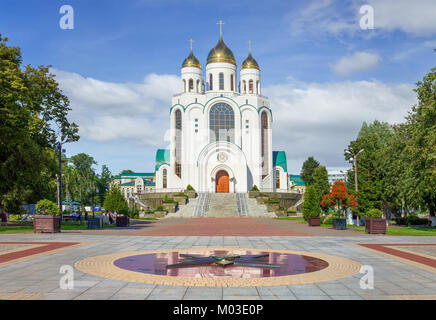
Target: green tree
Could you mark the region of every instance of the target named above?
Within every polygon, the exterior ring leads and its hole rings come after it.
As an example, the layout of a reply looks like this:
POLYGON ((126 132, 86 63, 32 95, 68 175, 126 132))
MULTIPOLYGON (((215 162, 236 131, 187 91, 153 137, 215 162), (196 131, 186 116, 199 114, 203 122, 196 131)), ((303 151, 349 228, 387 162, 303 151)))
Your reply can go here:
POLYGON ((312 178, 313 176, 313 185, 318 195, 319 201, 321 204, 321 200, 324 195, 329 193, 330 191, 330 186, 328 178, 328 172, 325 166, 320 166, 315 169, 312 178))
POLYGON ((320 166, 320 163, 313 158, 315 157, 309 157, 303 164, 301 172, 301 177, 304 182, 306 186, 312 185, 314 182, 313 178, 313 174, 315 169, 320 166))
POLYGON ((49 71, 49 66, 41 66, 34 68, 29 65, 22 68, 21 50, 17 47, 7 47, 7 39, 0 36, 0 182, 0 206, 6 207, 8 211, 18 210, 20 205, 28 201, 36 202, 40 197, 46 197, 54 200, 54 184, 56 172, 56 159, 53 151, 56 140, 60 137, 76 142, 79 138, 77 125, 68 121, 67 116, 70 110, 68 98, 62 94, 54 77, 49 71))
POLYGON ((108 192, 105 197, 104 203, 104 207, 106 211, 117 212, 118 214, 122 214, 127 215, 128 213, 128 205, 119 188, 115 186, 113 186, 108 192))
POLYGON ((78 191, 79 199, 78 199, 81 204, 91 204, 91 199, 90 195, 87 191, 88 189, 93 192, 95 191, 97 182, 97 178, 93 166, 97 164, 93 157, 88 155, 84 153, 79 153, 79 154, 72 156, 70 160, 76 172, 76 190, 78 191))
POLYGON ((409 196, 415 205, 420 205, 428 209, 431 216, 436 216, 436 68, 433 68, 429 73, 424 76, 423 80, 417 83, 417 87, 414 91, 417 93, 418 105, 414 106, 408 116, 406 124, 409 138, 405 148, 405 152, 408 156, 410 171, 408 176, 410 185, 409 196))
POLYGON ((319 197, 317 192, 314 186, 310 185, 306 190, 305 195, 304 193, 303 212, 303 217, 307 222, 309 217, 318 217, 320 213, 321 210, 319 197))
POLYGON ((104 166, 103 164, 101 173, 97 178, 97 183, 96 185, 99 191, 98 194, 98 199, 100 204, 103 204, 104 200, 104 196, 107 192, 109 190, 111 181, 112 181, 113 177, 109 169, 105 164, 104 166))

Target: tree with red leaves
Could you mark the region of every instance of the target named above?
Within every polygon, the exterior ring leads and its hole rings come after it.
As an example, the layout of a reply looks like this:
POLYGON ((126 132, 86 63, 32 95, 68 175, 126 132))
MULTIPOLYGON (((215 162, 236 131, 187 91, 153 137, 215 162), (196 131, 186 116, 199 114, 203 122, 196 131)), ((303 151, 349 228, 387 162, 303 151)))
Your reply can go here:
POLYGON ((338 211, 341 216, 341 212, 343 212, 345 217, 345 212, 346 208, 356 207, 357 204, 355 196, 347 193, 346 186, 343 180, 338 180, 333 183, 331 189, 331 193, 323 196, 321 204, 323 208, 333 208, 337 206, 338 211))

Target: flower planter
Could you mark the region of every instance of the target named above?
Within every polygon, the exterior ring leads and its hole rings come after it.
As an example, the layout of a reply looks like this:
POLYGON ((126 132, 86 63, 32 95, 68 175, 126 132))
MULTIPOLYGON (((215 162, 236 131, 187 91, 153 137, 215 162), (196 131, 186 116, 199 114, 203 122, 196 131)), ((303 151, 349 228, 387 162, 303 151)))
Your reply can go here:
POLYGON ((277 217, 286 217, 287 215, 286 211, 284 210, 278 210, 276 211, 275 212, 277 217))
POLYGON ((169 203, 162 203, 162 205, 164 209, 165 210, 169 213, 175 213, 178 207, 178 203, 176 202, 174 202, 169 203))
POLYGON ((332 222, 333 228, 339 230, 345 230, 346 228, 346 219, 340 218, 335 218, 337 219, 333 219, 332 222))
POLYGON ((192 199, 190 198, 195 198, 196 196, 195 190, 185 190, 184 192, 188 197, 188 198, 192 199))
POLYGON ((370 234, 386 234, 386 219, 370 218, 368 219, 366 219, 365 227, 366 231, 370 234))
POLYGON ((61 218, 58 216, 39 215, 35 215, 33 219, 34 232, 43 232, 56 233, 61 231, 61 218))
POLYGON ((93 217, 95 218, 90 217, 89 219, 88 217, 88 229, 103 229, 103 218, 101 217, 93 217))
POLYGON ((126 227, 130 226, 130 221, 129 217, 125 216, 117 216, 116 219, 116 226, 119 227, 126 227))
POLYGON ((177 201, 178 205, 185 205, 187 201, 187 197, 185 196, 174 196, 174 200, 177 201))
POLYGON ((158 218, 162 218, 166 216, 167 215, 167 211, 163 210, 161 211, 160 209, 159 211, 155 211, 154 213, 154 217, 158 218))
POLYGON ((257 204, 264 204, 265 201, 269 200, 269 197, 256 197, 257 204))
POLYGON ((320 217, 309 217, 308 222, 309 226, 320 226, 321 222, 321 221, 320 217))
POLYGON ((261 191, 248 191, 249 198, 255 198, 260 192, 261 191))

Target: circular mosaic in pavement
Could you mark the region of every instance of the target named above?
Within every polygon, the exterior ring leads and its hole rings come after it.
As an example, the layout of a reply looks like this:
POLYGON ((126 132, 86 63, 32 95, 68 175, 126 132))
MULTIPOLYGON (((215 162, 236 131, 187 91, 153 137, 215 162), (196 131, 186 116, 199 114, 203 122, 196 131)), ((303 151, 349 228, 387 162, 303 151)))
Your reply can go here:
POLYGON ((283 250, 242 249, 237 248, 206 248, 202 249, 192 249, 162 250, 119 253, 86 258, 77 262, 74 266, 83 272, 106 278, 145 283, 192 286, 269 286, 308 283, 333 280, 350 276, 359 272, 361 265, 350 259, 318 253, 283 250))

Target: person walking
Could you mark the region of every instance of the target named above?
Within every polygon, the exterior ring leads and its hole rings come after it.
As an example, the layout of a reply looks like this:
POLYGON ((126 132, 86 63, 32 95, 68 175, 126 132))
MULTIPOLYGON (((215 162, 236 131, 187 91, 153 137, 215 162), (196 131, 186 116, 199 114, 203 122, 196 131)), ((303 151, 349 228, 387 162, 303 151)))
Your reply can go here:
POLYGON ((113 223, 113 221, 112 212, 109 212, 109 224, 112 225, 113 223))
POLYGON ((1 218, 1 226, 7 226, 7 220, 8 218, 6 213, 4 209, 2 209, 1 218))

